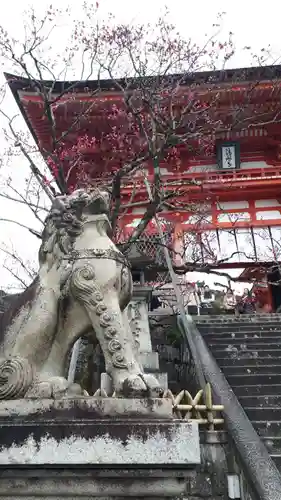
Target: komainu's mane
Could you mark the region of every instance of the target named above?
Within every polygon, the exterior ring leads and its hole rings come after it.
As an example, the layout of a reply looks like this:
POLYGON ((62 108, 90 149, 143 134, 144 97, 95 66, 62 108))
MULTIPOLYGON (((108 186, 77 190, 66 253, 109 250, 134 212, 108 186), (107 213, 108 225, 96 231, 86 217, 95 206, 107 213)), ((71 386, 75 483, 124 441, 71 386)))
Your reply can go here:
MULTIPOLYGON (((72 249, 76 239, 81 234, 83 227, 83 215, 88 214, 108 214, 108 195, 98 190, 87 193, 83 190, 78 190, 69 195, 59 196, 54 200, 49 213, 46 218, 42 235, 42 242, 39 251, 39 264, 41 265, 45 263, 47 259, 50 264, 61 257, 64 254, 68 254, 72 249)), ((2 314, 0 312, 0 344, 3 340, 4 334, 22 308, 27 306, 32 303, 35 297, 39 282, 39 275, 32 282, 21 294, 19 294, 2 314)))

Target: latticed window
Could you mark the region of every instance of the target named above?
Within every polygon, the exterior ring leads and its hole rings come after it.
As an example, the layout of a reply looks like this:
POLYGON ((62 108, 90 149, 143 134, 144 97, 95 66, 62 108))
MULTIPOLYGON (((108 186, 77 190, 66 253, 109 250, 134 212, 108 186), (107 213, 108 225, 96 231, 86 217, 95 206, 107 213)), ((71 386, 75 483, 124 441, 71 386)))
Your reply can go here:
POLYGON ((151 234, 143 233, 140 238, 136 243, 136 247, 137 251, 145 257, 147 257, 152 260, 156 264, 161 265, 165 265, 166 263, 164 252, 164 245, 168 248, 172 258, 172 236, 171 232, 166 231, 163 236, 164 236, 163 241, 158 234, 151 234))

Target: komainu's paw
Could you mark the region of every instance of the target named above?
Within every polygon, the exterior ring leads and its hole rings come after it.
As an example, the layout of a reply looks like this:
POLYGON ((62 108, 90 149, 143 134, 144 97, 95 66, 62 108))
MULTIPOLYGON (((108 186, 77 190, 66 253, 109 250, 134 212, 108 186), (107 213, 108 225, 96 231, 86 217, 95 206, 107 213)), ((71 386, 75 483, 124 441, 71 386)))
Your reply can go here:
POLYGON ((159 384, 158 380, 152 375, 148 374, 143 374, 142 376, 146 384, 148 392, 150 397, 154 398, 158 398, 160 397, 164 394, 164 390, 163 389, 159 384))
POLYGON ((52 377, 45 381, 38 381, 33 384, 28 391, 25 396, 25 398, 32 399, 56 399, 84 397, 88 396, 87 392, 83 390, 79 384, 69 384, 65 378, 61 377, 52 377))
POLYGON ((151 375, 145 374, 140 374, 136 375, 131 375, 126 378, 123 383, 120 392, 118 391, 123 397, 132 398, 143 398, 147 397, 158 398, 163 394, 163 391, 155 377, 151 375))

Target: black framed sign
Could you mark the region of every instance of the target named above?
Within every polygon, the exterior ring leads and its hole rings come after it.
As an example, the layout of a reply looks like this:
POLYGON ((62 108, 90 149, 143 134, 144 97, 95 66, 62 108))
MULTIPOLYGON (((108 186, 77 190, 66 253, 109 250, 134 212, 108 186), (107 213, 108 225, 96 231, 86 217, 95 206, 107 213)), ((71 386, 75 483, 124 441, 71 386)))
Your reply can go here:
POLYGON ((239 142, 224 142, 217 144, 216 148, 217 150, 217 160, 219 168, 226 170, 231 170, 240 168, 240 146, 239 142))

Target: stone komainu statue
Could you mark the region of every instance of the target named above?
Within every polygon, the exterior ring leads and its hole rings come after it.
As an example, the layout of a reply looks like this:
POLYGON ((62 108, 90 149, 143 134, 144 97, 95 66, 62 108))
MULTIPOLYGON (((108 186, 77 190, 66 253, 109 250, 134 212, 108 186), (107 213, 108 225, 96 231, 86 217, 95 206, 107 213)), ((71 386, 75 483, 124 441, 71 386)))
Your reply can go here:
POLYGON ((0 399, 31 398, 44 398, 83 395, 82 389, 76 384, 69 385, 64 377, 66 358, 74 342, 81 336, 93 336, 99 342, 104 355, 107 373, 112 377, 115 390, 117 394, 134 397, 149 395, 156 396, 161 392, 158 382, 153 376, 145 374, 138 360, 138 353, 127 318, 126 308, 131 298, 132 288, 131 275, 127 261, 108 236, 110 228, 108 217, 108 195, 97 190, 88 194, 83 190, 77 190, 73 194, 56 198, 45 223, 39 255, 40 268, 37 278, 21 296, 12 309, 3 314, 2 324, 5 330, 0 356, 0 399))

